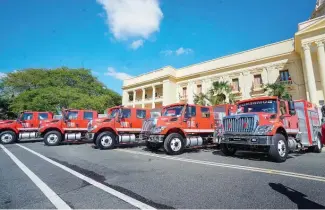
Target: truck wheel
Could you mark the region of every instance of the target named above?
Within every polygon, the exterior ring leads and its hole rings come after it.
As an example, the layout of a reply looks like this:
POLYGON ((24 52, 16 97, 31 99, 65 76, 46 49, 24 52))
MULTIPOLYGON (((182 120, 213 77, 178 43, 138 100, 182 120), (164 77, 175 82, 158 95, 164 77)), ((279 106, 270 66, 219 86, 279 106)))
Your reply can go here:
POLYGON ((44 141, 45 145, 50 146, 55 146, 59 145, 62 140, 62 134, 60 132, 56 131, 51 131, 47 132, 44 136, 44 141))
POLYGON ((321 140, 320 136, 317 134, 316 133, 315 140, 317 141, 317 145, 313 147, 313 152, 316 153, 321 153, 322 151, 323 146, 321 140))
POLYGON ((237 149, 236 148, 231 146, 232 145, 224 144, 220 144, 220 148, 222 152, 225 156, 232 156, 236 153, 237 149))
POLYGON ((162 146, 161 145, 160 143, 156 143, 148 142, 147 140, 146 145, 147 149, 151 151, 155 151, 160 150, 158 149, 162 146))
POLYGON ((1 133, 0 134, 0 142, 3 144, 11 144, 17 141, 17 136, 15 132, 11 131, 5 131, 1 133))
POLYGON ((96 140, 96 146, 103 150, 104 149, 112 149, 114 148, 116 143, 115 136, 113 133, 109 132, 104 132, 99 135, 98 136, 96 140))
POLYGON ((273 142, 274 144, 270 146, 269 150, 269 154, 270 158, 274 160, 276 162, 285 162, 287 158, 288 154, 288 143, 285 138, 282 134, 275 134, 275 136, 273 136, 273 142))
POLYGON ((166 138, 164 142, 164 149, 167 154, 172 155, 178 155, 182 153, 185 147, 185 142, 183 136, 177 133, 170 133, 166 138))

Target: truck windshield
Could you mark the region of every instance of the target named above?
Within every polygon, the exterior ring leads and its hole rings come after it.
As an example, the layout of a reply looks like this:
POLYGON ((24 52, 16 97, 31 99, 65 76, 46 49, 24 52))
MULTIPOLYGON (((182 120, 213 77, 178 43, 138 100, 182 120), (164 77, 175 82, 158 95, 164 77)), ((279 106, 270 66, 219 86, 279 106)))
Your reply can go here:
POLYGON ((163 110, 163 115, 161 116, 168 116, 177 117, 181 116, 182 112, 184 106, 183 105, 181 106, 174 106, 168 107, 163 110))
POLYGON ((245 113, 252 112, 262 112, 273 113, 277 113, 277 101, 275 100, 262 100, 260 101, 252 101, 238 104, 238 108, 242 110, 241 111, 245 113))

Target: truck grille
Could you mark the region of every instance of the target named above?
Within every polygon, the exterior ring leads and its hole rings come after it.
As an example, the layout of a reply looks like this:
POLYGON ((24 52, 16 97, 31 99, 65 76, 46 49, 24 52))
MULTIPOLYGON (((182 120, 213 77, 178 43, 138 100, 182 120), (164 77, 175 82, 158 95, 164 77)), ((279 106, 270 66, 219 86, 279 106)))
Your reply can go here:
POLYGON ((148 120, 143 121, 142 130, 141 128, 141 133, 147 133, 151 131, 154 126, 154 121, 150 119, 148 120))
POLYGON ((253 132, 255 129, 257 125, 257 121, 253 116, 251 117, 245 117, 233 118, 235 117, 224 118, 224 123, 223 121, 224 128, 224 132, 227 133, 246 133, 253 132))

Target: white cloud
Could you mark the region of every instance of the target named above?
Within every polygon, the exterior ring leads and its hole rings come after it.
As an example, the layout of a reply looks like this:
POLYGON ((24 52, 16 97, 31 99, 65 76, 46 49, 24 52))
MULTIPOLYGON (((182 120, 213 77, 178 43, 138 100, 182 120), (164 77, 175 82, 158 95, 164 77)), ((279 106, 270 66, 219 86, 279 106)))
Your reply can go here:
POLYGON ((91 71, 93 75, 99 75, 100 73, 96 71, 91 71))
POLYGON ((129 46, 134 50, 138 49, 138 48, 143 46, 144 42, 141 38, 140 40, 133 41, 131 45, 129 46))
POLYGON ((122 72, 118 72, 112 67, 108 67, 107 71, 108 70, 106 73, 103 73, 107 76, 111 76, 119 80, 124 80, 132 78, 132 76, 126 73, 122 72))
POLYGON ((0 72, 0 79, 1 79, 7 76, 7 74, 5 73, 0 72))
POLYGON ((148 39, 150 36, 152 34, 159 31, 160 23, 163 17, 163 14, 159 6, 158 0, 97 0, 98 3, 101 4, 106 13, 106 20, 110 31, 113 35, 115 39, 119 40, 138 39, 148 39))
POLYGON ((166 55, 164 56, 169 56, 174 54, 178 56, 184 54, 189 54, 195 52, 191 49, 189 48, 185 48, 181 47, 176 50, 175 51, 171 50, 164 50, 159 53, 166 55))
POLYGON ((189 48, 185 48, 181 47, 175 51, 176 53, 176 55, 188 54, 193 52, 193 50, 189 48))

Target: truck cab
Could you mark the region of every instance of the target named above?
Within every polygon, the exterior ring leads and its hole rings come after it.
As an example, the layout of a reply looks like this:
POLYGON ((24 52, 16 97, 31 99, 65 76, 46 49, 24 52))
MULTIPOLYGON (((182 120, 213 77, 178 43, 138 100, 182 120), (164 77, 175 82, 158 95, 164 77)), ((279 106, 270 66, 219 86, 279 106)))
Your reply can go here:
POLYGON ((226 155, 233 155, 238 150, 247 150, 262 151, 268 153, 271 158, 277 162, 284 162, 287 158, 289 151, 295 151, 307 148, 316 152, 320 152, 322 148, 321 142, 320 123, 317 107, 313 104, 305 100, 288 101, 279 99, 276 97, 262 97, 245 100, 238 102, 238 110, 236 114, 223 118, 224 132, 221 142, 221 151, 226 155))
POLYGON ((38 138, 37 132, 40 125, 47 122, 48 121, 52 120, 53 116, 53 113, 49 112, 27 111, 23 111, 16 120, 7 120, 0 123, 0 142, 3 144, 7 144, 14 143, 17 141, 21 140, 34 139, 38 138))
MULTIPOLYGON (((148 120, 145 122, 142 128, 142 134, 145 138, 147 147, 150 150, 156 150, 163 147, 166 153, 172 155, 181 154, 185 148, 195 147, 210 144, 215 144, 213 137, 217 120, 217 115, 219 118, 219 113, 215 113, 218 109, 211 106, 205 106, 186 104, 179 103, 166 106, 162 109, 161 116, 157 118, 148 120)), ((227 110, 232 106, 227 104, 225 105, 218 105, 225 108, 221 110, 227 110)), ((230 112, 225 111, 226 115, 230 112)))
POLYGON ((139 136, 143 122, 146 119, 150 117, 150 110, 141 108, 131 108, 120 106, 116 106, 118 107, 113 107, 108 110, 108 118, 103 120, 91 121, 88 125, 88 138, 94 142, 98 148, 103 149, 112 149, 119 145, 126 144, 132 144, 139 143, 141 140, 139 136))
POLYGON ((38 131, 40 136, 43 138, 45 144, 49 146, 53 146, 58 145, 63 141, 80 141, 85 139, 85 135, 87 132, 87 126, 89 121, 98 119, 98 115, 97 111, 89 110, 63 109, 62 112, 62 118, 52 120, 46 123, 42 123, 38 131))

